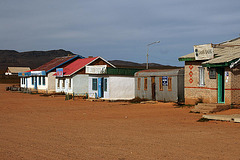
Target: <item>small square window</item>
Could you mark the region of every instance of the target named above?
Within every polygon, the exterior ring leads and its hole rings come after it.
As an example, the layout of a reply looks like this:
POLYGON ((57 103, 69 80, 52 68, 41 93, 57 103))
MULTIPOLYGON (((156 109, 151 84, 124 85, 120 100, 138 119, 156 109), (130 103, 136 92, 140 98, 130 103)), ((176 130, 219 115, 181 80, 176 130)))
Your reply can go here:
POLYGON ((168 77, 168 91, 172 91, 172 77, 168 77))
POLYGON ((163 84, 162 77, 159 77, 159 90, 162 91, 163 91, 163 84))
POLYGON ((144 90, 147 90, 147 78, 144 78, 144 90))
POLYGON ((97 90, 97 78, 93 78, 92 81, 92 90, 97 90))
POLYGON ((138 90, 140 90, 141 80, 141 78, 138 78, 137 87, 138 90))

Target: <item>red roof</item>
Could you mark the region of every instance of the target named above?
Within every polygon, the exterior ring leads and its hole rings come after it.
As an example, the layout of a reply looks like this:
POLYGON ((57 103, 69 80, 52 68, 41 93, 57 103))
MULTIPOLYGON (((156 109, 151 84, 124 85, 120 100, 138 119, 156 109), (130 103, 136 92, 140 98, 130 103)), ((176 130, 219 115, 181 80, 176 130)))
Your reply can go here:
POLYGON ((64 76, 69 76, 78 71, 90 63, 99 58, 100 57, 92 57, 94 58, 90 58, 78 59, 75 61, 71 63, 65 67, 63 68, 64 76))
POLYGON ((57 67, 62 64, 75 57, 76 55, 72 56, 59 57, 54 59, 47 63, 46 63, 39 67, 33 70, 34 71, 47 71, 45 72, 52 70, 50 69, 55 69, 53 68, 57 67))

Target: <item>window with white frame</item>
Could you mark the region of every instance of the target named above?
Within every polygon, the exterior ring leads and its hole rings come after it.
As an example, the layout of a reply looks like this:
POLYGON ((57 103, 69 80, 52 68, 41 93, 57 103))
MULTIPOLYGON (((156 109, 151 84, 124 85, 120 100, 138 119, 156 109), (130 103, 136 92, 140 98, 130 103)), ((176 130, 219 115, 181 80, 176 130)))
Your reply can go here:
POLYGON ((33 86, 34 84, 34 77, 31 77, 32 83, 33 86))
POLYGON ((65 88, 65 79, 62 79, 62 88, 65 88))
POLYGON ((71 90, 71 78, 69 78, 68 82, 69 80, 69 86, 68 86, 71 90))
POLYGON ((97 90, 97 78, 93 78, 92 81, 92 90, 97 90))
POLYGON ((41 85, 41 76, 39 76, 39 85, 41 85))
POLYGON ((199 67, 199 86, 204 86, 205 84, 204 76, 205 68, 203 67, 199 67))
POLYGON ((44 86, 45 84, 45 76, 41 77, 43 78, 42 83, 44 86))

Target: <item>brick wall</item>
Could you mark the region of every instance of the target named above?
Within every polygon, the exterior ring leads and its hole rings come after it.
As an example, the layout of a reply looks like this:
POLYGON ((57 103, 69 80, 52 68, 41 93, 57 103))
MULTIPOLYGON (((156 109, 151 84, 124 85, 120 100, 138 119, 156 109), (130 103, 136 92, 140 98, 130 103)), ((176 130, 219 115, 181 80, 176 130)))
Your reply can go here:
POLYGON ((194 104, 201 99, 204 103, 217 103, 217 77, 216 75, 216 79, 210 79, 209 76, 209 71, 205 66, 204 69, 204 76, 205 84, 204 86, 200 86, 199 83, 199 67, 200 67, 202 62, 200 61, 196 62, 185 62, 185 87, 185 103, 188 104, 194 104))
MULTIPOLYGON (((200 87, 199 82, 199 66, 200 68, 202 62, 197 61, 199 62, 185 62, 185 75, 184 79, 185 93, 185 103, 188 104, 195 104, 200 99, 205 103, 218 103, 218 80, 217 71, 216 74, 216 78, 214 79, 210 79, 209 76, 209 69, 205 67, 204 69, 204 73, 205 85, 200 87)), ((229 67, 225 67, 225 73, 228 72, 229 76, 225 76, 224 82, 225 88, 225 104, 240 104, 240 66, 235 67, 237 68, 231 69, 229 67)))
POLYGON ((232 86, 231 84, 231 98, 232 96, 231 103, 234 104, 240 104, 240 67, 239 64, 236 68, 232 69, 231 70, 231 77, 232 77, 231 82, 232 86))

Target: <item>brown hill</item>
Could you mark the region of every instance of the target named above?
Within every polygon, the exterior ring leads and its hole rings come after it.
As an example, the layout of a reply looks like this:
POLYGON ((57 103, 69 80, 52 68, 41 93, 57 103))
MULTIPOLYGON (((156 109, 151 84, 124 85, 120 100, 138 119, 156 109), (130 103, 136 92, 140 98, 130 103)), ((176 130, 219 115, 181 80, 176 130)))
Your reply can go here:
MULTIPOLYGON (((122 68, 134 68, 145 69, 146 67, 146 63, 139 63, 127 61, 119 60, 110 60, 112 61, 108 61, 113 64, 117 67, 122 68)), ((155 63, 149 63, 149 68, 152 69, 172 69, 183 68, 181 67, 167 65, 163 65, 155 63)))
MULTIPOLYGON (((57 57, 65 56, 70 55, 76 55, 70 51, 66 51, 62 49, 58 49, 60 50, 40 51, 36 51, 20 52, 13 50, 0 50, 0 74, 2 74, 6 71, 7 67, 29 67, 32 69, 36 68, 49 61, 57 57)), ((139 63, 127 61, 119 60, 111 60, 109 62, 120 68, 134 68, 145 69, 146 67, 146 63, 139 63)), ((180 67, 164 65, 159 64, 155 63, 149 63, 149 68, 154 69, 169 69, 180 68, 180 67)))
POLYGON ((36 68, 49 61, 57 57, 65 56, 70 55, 75 55, 75 54, 69 51, 66 51, 62 49, 58 49, 60 50, 41 51, 34 51, 22 52, 18 52, 14 50, 0 50, 0 69, 1 73, 5 71, 7 68, 8 67, 25 67, 36 68))

